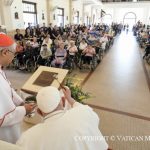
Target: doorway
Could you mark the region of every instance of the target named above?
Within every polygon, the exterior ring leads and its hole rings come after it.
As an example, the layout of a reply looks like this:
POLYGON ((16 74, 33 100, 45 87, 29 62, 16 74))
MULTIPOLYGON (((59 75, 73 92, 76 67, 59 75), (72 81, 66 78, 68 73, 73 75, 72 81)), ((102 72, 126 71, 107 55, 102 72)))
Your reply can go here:
POLYGON ((135 13, 133 12, 129 12, 125 14, 123 20, 123 24, 125 25, 129 25, 129 30, 132 30, 133 25, 137 24, 136 23, 136 18, 137 18, 135 13))

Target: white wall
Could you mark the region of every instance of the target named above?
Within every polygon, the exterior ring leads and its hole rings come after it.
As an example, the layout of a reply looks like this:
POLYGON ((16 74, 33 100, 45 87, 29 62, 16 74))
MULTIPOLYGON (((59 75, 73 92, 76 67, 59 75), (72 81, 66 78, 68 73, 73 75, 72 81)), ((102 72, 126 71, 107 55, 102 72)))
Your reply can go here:
POLYGON ((87 26, 87 18, 88 16, 89 20, 88 22, 92 23, 92 6, 90 5, 85 5, 84 8, 84 22, 87 26))
POLYGON ((130 2, 126 2, 124 3, 114 3, 104 4, 104 8, 107 14, 111 14, 113 17, 113 21, 116 22, 123 22, 123 18, 126 13, 129 12, 134 12, 136 14, 137 18, 136 22, 137 21, 139 20, 146 24, 148 23, 148 18, 150 15, 150 2, 136 2, 138 3, 130 2))
MULTIPOLYGON (((75 1, 72 1, 72 6, 71 10, 72 12, 74 8, 75 11, 79 11, 79 24, 82 24, 83 22, 83 0, 79 0, 75 1)), ((72 22, 73 24, 73 21, 72 22)))
POLYGON ((92 18, 92 24, 96 24, 101 23, 101 11, 102 7, 101 6, 97 7, 92 6, 92 10, 91 14, 92 18), (95 14, 95 20, 93 17, 95 14), (93 21, 93 19, 94 19, 94 20, 93 21))
MULTIPOLYGON (((83 0, 71 1, 73 0, 25 0, 28 1, 33 2, 37 4, 37 16, 38 22, 41 26, 45 22, 47 26, 50 22, 54 25, 56 25, 58 21, 57 16, 57 7, 64 8, 64 24, 68 24, 73 22, 72 17, 72 9, 74 8, 75 11, 79 11, 80 19, 79 17, 80 24, 88 22, 87 21, 87 16, 88 16, 90 20, 90 24, 95 23, 100 23, 100 10, 103 9, 105 10, 107 14, 111 14, 114 22, 122 22, 123 20, 124 15, 128 12, 133 12, 135 13, 137 17, 137 21, 139 20, 145 23, 146 24, 150 23, 150 2, 143 2, 135 3, 131 2, 127 3, 111 3, 97 6, 91 5, 83 5, 83 0), (42 18, 42 13, 44 13, 45 18, 43 21, 42 18), (95 20, 93 23, 93 17, 95 14, 95 20), (47 20, 51 20, 48 23, 47 20), (55 21, 54 18, 54 14, 55 16, 55 21)), ((0 0, 2 9, 0 11, 0 24, 4 24, 6 27, 8 31, 13 30, 17 28, 21 28, 20 29, 24 28, 23 13, 23 9, 22 0, 14 0, 14 1, 11 6, 7 6, 2 3, 2 0, 0 0), (15 19, 14 15, 17 11, 19 15, 19 19, 15 19)))
POLYGON ((70 4, 70 0, 51 0, 49 1, 50 9, 50 13, 49 11, 50 15, 50 21, 53 25, 57 25, 58 20, 57 15, 57 7, 64 8, 64 25, 71 23, 70 22, 70 7, 69 9, 70 4), (54 18, 54 14, 55 16, 55 21, 54 18), (67 21, 67 17, 68 15, 68 19, 67 21))
MULTIPOLYGON (((6 6, 5 4, 1 3, 1 5, 3 10, 0 11, 3 11, 4 24, 6 27, 8 32, 9 31, 13 30, 17 28, 23 29, 24 28, 23 11, 23 7, 22 0, 14 0, 11 6, 6 6), (19 18, 17 19, 15 19, 15 12, 17 12, 19 16, 19 18)), ((45 0, 25 0, 28 1, 33 2, 37 4, 37 19, 39 24, 42 25, 44 23, 48 24, 47 23, 47 1, 45 0), (45 18, 43 21, 42 18, 42 11, 44 14, 45 18)))
POLYGON ((150 8, 149 11, 147 18, 147 22, 149 23, 146 23, 150 25, 150 8))
POLYGON ((1 17, 2 17, 0 12, 0 26, 2 24, 1 17))
POLYGON ((2 23, 2 12, 3 14, 2 9, 2 4, 1 0, 0 1, 1 5, 0 6, 0 26, 2 23))
POLYGON ((14 0, 14 1, 11 6, 11 12, 12 26, 11 28, 14 29, 18 28, 23 29, 24 27, 23 12, 23 8, 22 1, 14 0), (16 11, 18 14, 19 19, 18 17, 18 19, 15 19, 15 15, 14 17, 15 13, 16 11))

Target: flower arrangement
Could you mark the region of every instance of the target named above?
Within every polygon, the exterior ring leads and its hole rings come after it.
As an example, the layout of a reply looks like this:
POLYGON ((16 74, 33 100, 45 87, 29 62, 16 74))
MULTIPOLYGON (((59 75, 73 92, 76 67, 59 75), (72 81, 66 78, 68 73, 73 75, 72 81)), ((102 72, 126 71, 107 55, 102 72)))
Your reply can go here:
POLYGON ((77 101, 81 103, 83 102, 83 100, 87 99, 92 97, 91 94, 83 91, 81 86, 77 85, 75 85, 73 84, 73 80, 71 78, 67 78, 65 82, 65 85, 69 87, 71 91, 71 96, 77 101))

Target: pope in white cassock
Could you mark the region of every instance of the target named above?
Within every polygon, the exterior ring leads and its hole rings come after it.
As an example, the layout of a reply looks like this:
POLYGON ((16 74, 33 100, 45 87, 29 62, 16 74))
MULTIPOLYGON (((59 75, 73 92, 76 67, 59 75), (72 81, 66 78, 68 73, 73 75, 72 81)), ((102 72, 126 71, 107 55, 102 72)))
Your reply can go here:
POLYGON ((16 143, 16 142, 20 135, 20 124, 26 114, 27 113, 32 111, 33 110, 33 106, 30 104, 24 104, 23 101, 19 95, 15 92, 5 74, 2 68, 10 64, 12 61, 15 55, 15 44, 13 40, 8 36, 2 33, 0 33, 0 140, 6 141, 12 143, 16 143))
POLYGON ((69 88, 64 87, 63 91, 65 98, 66 102, 70 104, 71 108, 67 110, 63 108, 63 102, 59 92, 57 88, 50 86, 49 87, 45 87, 41 89, 38 93, 36 98, 38 107, 38 113, 43 116, 44 122, 37 125, 31 128, 24 132, 17 142, 18 145, 26 150, 82 150, 107 150, 108 146, 98 127, 99 123, 99 119, 97 115, 89 106, 80 104, 74 100, 71 96, 71 92, 69 88), (95 140, 91 139, 95 137, 95 140))

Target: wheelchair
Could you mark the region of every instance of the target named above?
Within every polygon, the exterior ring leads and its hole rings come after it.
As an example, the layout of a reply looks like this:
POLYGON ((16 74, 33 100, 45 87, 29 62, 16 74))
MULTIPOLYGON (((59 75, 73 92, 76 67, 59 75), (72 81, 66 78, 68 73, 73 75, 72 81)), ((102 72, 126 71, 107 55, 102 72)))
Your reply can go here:
POLYGON ((88 57, 84 55, 81 55, 80 61, 79 62, 79 66, 80 70, 85 69, 91 69, 89 70, 94 71, 98 64, 97 56, 95 55, 92 57, 90 59, 90 56, 88 61, 90 61, 90 63, 88 65, 88 67, 84 66, 87 64, 87 60, 88 57))
POLYGON ((39 53, 39 49, 38 48, 34 48, 30 50, 25 52, 25 53, 23 57, 24 64, 25 66, 25 70, 29 72, 34 72, 36 70, 37 66, 37 60, 39 53))
POLYGON ((97 62, 98 64, 102 61, 104 53, 103 54, 103 50, 100 45, 100 47, 95 46, 96 56, 97 58, 97 62))
POLYGON ((8 68, 15 69, 15 70, 18 69, 19 63, 19 61, 16 56, 15 56, 13 60, 12 59, 12 63, 8 66, 8 68))
POLYGON ((77 55, 71 55, 67 54, 67 56, 65 64, 64 63, 64 68, 69 70, 69 74, 70 73, 77 67, 77 55))
MULTIPOLYGON (((51 63, 51 66, 57 68, 65 68, 66 60, 65 58, 64 62, 60 63, 58 63, 57 64, 56 59, 53 59, 51 63)), ((65 56, 56 56, 59 58, 63 58, 65 56)))
POLYGON ((41 65, 44 66, 52 67, 51 66, 52 57, 50 56, 47 58, 43 58, 39 55, 37 58, 36 65, 37 67, 41 65))

